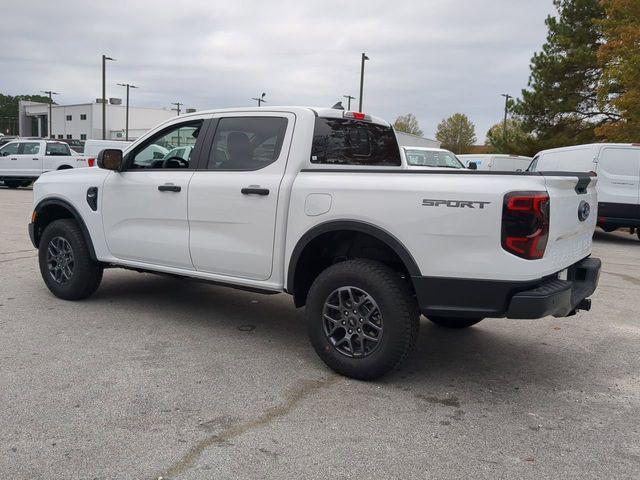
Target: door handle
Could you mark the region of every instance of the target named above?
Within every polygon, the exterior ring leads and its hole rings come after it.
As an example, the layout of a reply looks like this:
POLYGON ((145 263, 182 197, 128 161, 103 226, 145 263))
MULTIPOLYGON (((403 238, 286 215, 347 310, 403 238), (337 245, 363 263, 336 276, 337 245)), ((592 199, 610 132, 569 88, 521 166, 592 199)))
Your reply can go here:
POLYGON ((164 184, 166 185, 162 185, 158 186, 158 190, 161 191, 176 192, 180 192, 182 187, 178 186, 169 184, 164 184))
POLYGON ((12 161, 16 161, 19 159, 15 158, 11 158, 12 161))
POLYGON ((32 158, 32 160, 37 161, 40 159, 38 158, 32 158))
POLYGON ((251 194, 264 196, 269 195, 269 189, 257 187, 246 187, 241 189, 241 193, 247 195, 251 195, 251 194))

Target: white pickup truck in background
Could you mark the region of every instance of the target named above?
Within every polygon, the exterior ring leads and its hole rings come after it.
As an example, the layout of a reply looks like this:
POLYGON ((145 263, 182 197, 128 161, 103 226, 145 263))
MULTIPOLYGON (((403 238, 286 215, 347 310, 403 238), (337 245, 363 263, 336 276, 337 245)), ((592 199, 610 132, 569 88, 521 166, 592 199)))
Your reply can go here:
POLYGON ((361 379, 377 378, 404 361, 417 340, 420 313, 442 328, 467 328, 487 317, 538 318, 548 315, 565 316, 591 308, 588 298, 597 286, 601 261, 590 257, 596 218, 596 176, 590 173, 469 171, 452 158, 418 151, 401 152, 392 127, 383 120, 357 112, 305 107, 260 107, 197 112, 168 120, 124 150, 103 150, 98 157, 98 167, 43 175, 34 186, 34 209, 28 231, 38 252, 42 279, 53 294, 68 301, 89 297, 100 285, 104 268, 115 267, 166 274, 266 293, 288 292, 298 307, 305 306, 309 335, 316 352, 329 367, 345 375, 361 379), (403 166, 402 155, 408 155, 416 170, 403 166), (159 151, 167 152, 161 159, 152 156, 159 151))
POLYGON ((10 188, 15 188, 28 185, 35 180, 43 173, 48 171, 69 169, 95 166, 95 157, 91 158, 86 156, 74 155, 67 143, 53 140, 18 139, 10 142, 0 147, 0 181, 10 188))

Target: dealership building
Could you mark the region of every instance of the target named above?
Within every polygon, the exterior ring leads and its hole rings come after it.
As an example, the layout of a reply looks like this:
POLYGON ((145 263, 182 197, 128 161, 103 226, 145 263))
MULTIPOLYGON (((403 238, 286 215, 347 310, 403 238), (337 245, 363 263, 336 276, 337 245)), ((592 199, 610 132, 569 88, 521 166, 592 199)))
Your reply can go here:
MULTIPOLYGON (((102 139, 102 100, 98 99, 95 103, 87 103, 68 105, 51 105, 51 135, 49 135, 49 104, 29 101, 19 101, 19 136, 26 136, 51 137, 58 139, 75 139, 79 140, 96 139, 102 139)), ((136 139, 158 124, 176 115, 176 111, 169 109, 134 107, 129 106, 129 140, 136 139)), ((125 140, 126 114, 126 108, 118 98, 111 98, 106 105, 106 139, 125 140)))

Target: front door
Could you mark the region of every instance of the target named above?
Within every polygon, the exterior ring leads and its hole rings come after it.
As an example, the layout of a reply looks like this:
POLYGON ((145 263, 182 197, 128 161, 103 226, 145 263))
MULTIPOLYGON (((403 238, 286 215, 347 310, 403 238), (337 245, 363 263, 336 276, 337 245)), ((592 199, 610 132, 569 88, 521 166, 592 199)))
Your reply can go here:
POLYGON ((16 166, 20 175, 33 176, 38 177, 42 172, 42 167, 43 161, 42 156, 44 152, 41 152, 41 142, 21 142, 19 148, 17 157, 18 157, 16 166))
POLYGON ((271 276, 276 218, 280 185, 284 175, 295 119, 295 115, 279 112, 231 114, 218 116, 214 133, 210 131, 207 157, 202 159, 202 167, 194 174, 189 191, 190 252, 195 268, 199 271, 248 279, 265 280, 271 276))
POLYGON ((112 255, 120 259, 183 269, 194 269, 189 253, 189 230, 187 210, 189 183, 193 175, 202 136, 203 120, 192 120, 173 124, 164 128, 128 153, 124 161, 124 171, 111 173, 105 181, 102 197, 103 222, 107 244, 112 255), (175 151, 179 147, 191 147, 175 151))

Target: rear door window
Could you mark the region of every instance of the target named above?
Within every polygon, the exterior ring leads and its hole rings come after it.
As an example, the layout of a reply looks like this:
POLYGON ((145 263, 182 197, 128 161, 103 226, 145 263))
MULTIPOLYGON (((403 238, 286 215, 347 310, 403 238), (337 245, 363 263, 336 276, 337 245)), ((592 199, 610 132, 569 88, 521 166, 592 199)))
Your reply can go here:
POLYGON ((207 168, 213 170, 250 171, 261 169, 276 161, 279 157, 287 127, 288 119, 281 117, 272 117, 226 117, 220 119, 215 134, 207 168))
POLYGON ((343 165, 388 166, 401 166, 400 152, 395 135, 391 127, 355 120, 336 118, 320 118, 316 118, 311 157, 311 163, 318 164, 343 165))

